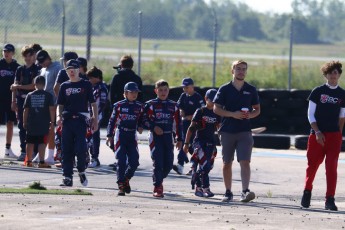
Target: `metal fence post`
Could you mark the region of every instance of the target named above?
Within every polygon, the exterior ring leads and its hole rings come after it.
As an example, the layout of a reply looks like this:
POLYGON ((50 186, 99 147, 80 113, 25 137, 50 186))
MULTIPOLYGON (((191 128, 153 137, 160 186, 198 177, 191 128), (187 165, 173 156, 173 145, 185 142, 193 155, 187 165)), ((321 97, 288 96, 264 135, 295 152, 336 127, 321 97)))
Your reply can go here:
POLYGON ((88 10, 87 27, 87 35, 86 52, 86 58, 89 62, 90 58, 91 40, 92 36, 92 23, 93 13, 92 15, 93 7, 93 0, 89 0, 88 3, 88 10))
POLYGON ((138 13, 138 70, 137 72, 140 77, 141 69, 141 47, 142 31, 141 32, 142 24, 142 13, 140 10, 138 13))
POLYGON ((218 30, 217 15, 215 9, 213 9, 214 19, 214 36, 213 51, 213 72, 212 87, 215 87, 216 83, 216 73, 217 57, 217 28, 218 30))
POLYGON ((61 50, 61 57, 63 57, 65 44, 65 0, 63 0, 62 3, 62 35, 61 50))
POLYGON ((290 43, 289 60, 289 68, 288 85, 288 89, 291 90, 292 71, 292 58, 293 42, 293 18, 291 18, 290 33, 290 43))

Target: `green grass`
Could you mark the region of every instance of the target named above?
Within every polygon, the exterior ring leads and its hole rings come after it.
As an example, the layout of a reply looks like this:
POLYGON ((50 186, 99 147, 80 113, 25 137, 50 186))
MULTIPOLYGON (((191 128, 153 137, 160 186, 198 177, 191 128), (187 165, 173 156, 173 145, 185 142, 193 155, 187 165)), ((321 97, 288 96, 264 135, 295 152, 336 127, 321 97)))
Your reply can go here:
MULTIPOLYGON (((143 61, 141 67, 141 76, 144 84, 153 84, 160 79, 166 79, 172 87, 180 85, 182 77, 189 76, 193 78, 197 86, 204 87, 212 86, 212 51, 211 41, 193 40, 170 40, 142 39, 143 59, 147 58, 153 58, 153 61, 143 61), (164 58, 189 59, 205 59, 210 61, 210 64, 194 63, 188 63, 181 61, 168 61, 164 58), (177 51, 181 53, 167 54, 152 52, 154 44, 159 44, 157 51, 177 51), (199 56, 191 52, 207 52, 210 56, 199 56), (148 50, 152 53, 143 52, 148 50)), ((137 71, 137 56, 138 38, 128 37, 94 36, 92 39, 92 47, 103 48, 110 48, 108 49, 95 49, 91 50, 91 59, 88 65, 90 69, 94 65, 102 69, 105 82, 110 83, 111 79, 115 72, 112 66, 116 65, 126 50, 134 50, 132 54, 135 61, 134 71, 137 71), (114 48, 121 50, 115 53, 114 48)), ((288 88, 288 61, 276 59, 272 60, 252 57, 244 58, 249 64, 247 80, 258 88, 277 88, 284 89, 288 88)), ((274 55, 287 57, 289 52, 289 42, 285 41, 277 42, 248 41, 244 42, 218 42, 218 54, 244 54, 267 55, 274 55)), ((312 89, 317 85, 322 84, 324 80, 319 70, 323 63, 319 61, 301 61, 293 60, 292 79, 292 88, 301 89, 312 89)), ((304 45, 294 45, 293 50, 293 55, 309 57, 324 57, 324 62, 334 59, 341 58, 345 52, 344 42, 336 44, 304 45)), ((60 46, 61 42, 61 34, 49 32, 33 33, 20 33, 10 30, 7 39, 18 46, 35 42, 42 44, 43 48, 52 45, 60 46)), ((225 58, 221 58, 220 55, 217 59, 218 63, 216 71, 216 88, 232 79, 231 78, 230 67, 232 60, 225 58)), ((66 46, 85 47, 86 40, 85 36, 74 36, 66 35, 66 46)), ((60 49, 47 49, 54 60, 58 60, 61 54, 60 49)), ((22 64, 22 60, 18 51, 15 58, 22 64)), ((85 49, 77 51, 80 56, 85 56, 85 49)))
POLYGON ((0 188, 0 194, 40 194, 59 195, 92 195, 92 193, 84 191, 80 189, 71 190, 59 189, 48 189, 43 186, 42 186, 40 182, 34 182, 31 184, 26 188, 8 188, 4 187, 0 188))

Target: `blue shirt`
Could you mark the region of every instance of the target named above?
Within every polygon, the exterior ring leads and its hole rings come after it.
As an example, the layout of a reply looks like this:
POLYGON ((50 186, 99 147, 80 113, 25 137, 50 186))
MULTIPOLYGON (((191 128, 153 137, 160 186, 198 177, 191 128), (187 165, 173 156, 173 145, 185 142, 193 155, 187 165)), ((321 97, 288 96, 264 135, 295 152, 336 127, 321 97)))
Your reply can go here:
POLYGON ((194 93, 193 95, 189 95, 186 93, 182 93, 178 101, 177 102, 178 107, 185 112, 185 116, 193 115, 195 111, 205 105, 204 101, 202 97, 199 93, 195 92, 194 93))
MULTIPOLYGON (((242 110, 240 108, 247 108, 252 112, 252 106, 259 104, 259 99, 257 91, 255 87, 245 82, 243 86, 239 92, 233 85, 231 81, 229 83, 222 85, 219 89, 214 100, 214 103, 218 104, 225 110, 233 112, 242 110)), ((230 117, 223 117, 221 124, 220 131, 231 133, 236 133, 240 132, 251 131, 251 126, 250 119, 243 119, 241 120, 230 117)))
POLYGON ((215 114, 211 108, 211 110, 205 107, 204 107, 197 109, 193 116, 192 121, 192 122, 196 122, 200 128, 196 131, 196 135, 193 142, 215 143, 215 141, 214 134, 217 128, 217 126, 220 122, 221 121, 221 117, 215 114))
POLYGON ((141 126, 142 117, 143 109, 143 104, 137 101, 133 101, 131 102, 126 99, 123 100, 118 102, 114 104, 113 109, 113 111, 108 123, 107 132, 107 137, 109 137, 113 136, 113 133, 116 126, 119 130, 121 135, 122 131, 130 131, 134 132, 136 131, 138 126, 141 126))
MULTIPOLYGON (((98 109, 98 120, 100 121, 103 117, 103 112, 105 107, 107 103, 108 94, 108 90, 106 84, 103 82, 99 82, 93 86, 93 93, 98 109)), ((90 107, 90 113, 92 112, 91 105, 90 107)))
POLYGON ((64 111, 73 114, 82 114, 89 117, 88 103, 94 103, 95 101, 93 94, 92 87, 91 83, 82 79, 80 81, 76 82, 67 81, 62 84, 59 91, 57 102, 58 105, 64 105, 64 111))
POLYGON ((311 93, 308 99, 316 104, 315 117, 317 125, 321 132, 339 132, 339 116, 341 108, 345 108, 345 90, 338 86, 336 89, 330 89, 325 83, 324 85, 314 88, 311 93))

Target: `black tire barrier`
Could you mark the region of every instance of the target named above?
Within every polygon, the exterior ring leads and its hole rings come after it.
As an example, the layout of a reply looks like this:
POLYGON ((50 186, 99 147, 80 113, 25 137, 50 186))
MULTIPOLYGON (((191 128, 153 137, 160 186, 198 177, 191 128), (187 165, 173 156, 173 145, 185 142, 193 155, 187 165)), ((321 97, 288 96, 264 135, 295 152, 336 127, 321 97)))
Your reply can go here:
POLYGON ((299 98, 286 98, 288 99, 283 99, 277 100, 276 105, 277 108, 282 109, 289 109, 296 110, 309 107, 308 106, 308 102, 306 100, 299 98))
POLYGON ((256 148, 260 148, 279 149, 290 149, 291 141, 291 140, 289 136, 281 135, 275 135, 263 134, 259 134, 257 135, 253 135, 254 143, 254 147, 256 148))
POLYGON ((169 97, 169 99, 174 101, 177 102, 180 96, 183 92, 183 88, 181 87, 172 87, 171 89, 170 87, 169 94, 168 99, 169 97))
POLYGON ((301 90, 293 89, 290 91, 291 97, 292 98, 298 98, 302 99, 307 100, 307 99, 309 96, 311 92, 311 90, 301 90))
POLYGON ((307 135, 297 135, 299 136, 295 136, 295 148, 301 150, 306 150, 307 148, 308 140, 309 136, 307 135))
POLYGON ((290 97, 290 91, 286 90, 274 89, 259 89, 258 93, 260 98, 272 99, 273 100, 286 99, 290 97))

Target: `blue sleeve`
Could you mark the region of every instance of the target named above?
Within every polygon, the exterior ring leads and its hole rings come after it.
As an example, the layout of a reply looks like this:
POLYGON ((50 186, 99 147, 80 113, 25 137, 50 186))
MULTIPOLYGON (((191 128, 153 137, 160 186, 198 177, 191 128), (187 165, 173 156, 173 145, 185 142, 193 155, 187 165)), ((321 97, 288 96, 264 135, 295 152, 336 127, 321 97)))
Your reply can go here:
POLYGON ((87 81, 84 82, 86 82, 87 98, 87 99, 90 104, 95 102, 95 98, 94 97, 91 83, 87 81))
POLYGON ((147 102, 146 102, 144 107, 143 118, 143 128, 147 129, 151 131, 153 131, 154 127, 155 127, 153 111, 153 105, 151 103, 147 102))
POLYGON ((22 70, 22 66, 19 66, 16 71, 15 76, 15 81, 20 82, 18 83, 22 83, 19 81, 21 80, 22 72, 23 68, 22 70))
POLYGON ((109 120, 107 128, 107 137, 112 137, 114 132, 116 121, 117 116, 118 104, 114 104, 112 113, 109 120))
POLYGON ((222 106, 225 106, 225 89, 224 91, 225 87, 223 86, 221 87, 220 87, 215 97, 213 102, 222 106))
POLYGON ((202 118, 202 109, 200 108, 196 110, 193 116, 192 121, 197 122, 201 120, 202 118))
POLYGON ((203 97, 199 94, 198 93, 199 99, 198 104, 199 102, 199 108, 200 108, 206 105, 203 97))
POLYGON ((184 105, 183 101, 184 103, 185 93, 182 93, 179 98, 177 102, 177 107, 178 105, 179 109, 184 110, 184 105))
POLYGON ((30 108, 31 107, 31 103, 29 102, 31 102, 30 97, 31 99, 31 94, 28 94, 25 99, 23 106, 23 108, 30 108))
POLYGON ((65 103, 65 93, 64 95, 65 91, 64 86, 66 85, 62 84, 59 91, 57 100, 57 104, 60 105, 64 105, 65 103))
POLYGON ((255 105, 259 104, 259 98, 258 93, 255 87, 253 90, 252 96, 253 94, 251 105, 255 105))

